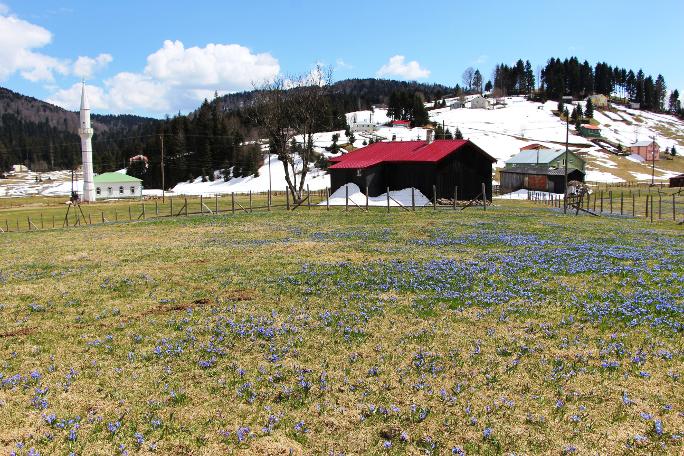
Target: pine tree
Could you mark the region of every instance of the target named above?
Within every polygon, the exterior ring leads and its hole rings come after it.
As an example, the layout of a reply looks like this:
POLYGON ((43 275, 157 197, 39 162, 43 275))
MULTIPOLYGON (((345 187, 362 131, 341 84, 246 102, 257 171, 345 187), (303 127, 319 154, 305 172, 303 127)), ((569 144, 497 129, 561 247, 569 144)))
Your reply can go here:
POLYGON ((563 101, 562 98, 558 101, 557 111, 562 114, 565 110, 565 106, 563 101))
POLYGON ((676 89, 670 94, 668 106, 668 110, 673 113, 677 113, 679 111, 680 107, 679 93, 677 89, 676 89))
POLYGON ((578 123, 579 121, 578 111, 577 107, 578 106, 574 107, 572 112, 571 114, 571 118, 573 122, 578 123))
POLYGON ((458 127, 457 126, 454 137, 458 140, 462 140, 463 138, 463 137, 462 133, 458 127))
POLYGON ((578 103, 576 108, 577 112, 577 116, 580 121, 582 119, 584 115, 581 105, 578 103))
POLYGON ((587 100, 585 112, 585 116, 590 119, 593 118, 593 104, 590 97, 587 100))
POLYGON ((670 152, 672 156, 676 156, 677 154, 677 152, 674 145, 673 145, 671 149, 671 152, 670 152))

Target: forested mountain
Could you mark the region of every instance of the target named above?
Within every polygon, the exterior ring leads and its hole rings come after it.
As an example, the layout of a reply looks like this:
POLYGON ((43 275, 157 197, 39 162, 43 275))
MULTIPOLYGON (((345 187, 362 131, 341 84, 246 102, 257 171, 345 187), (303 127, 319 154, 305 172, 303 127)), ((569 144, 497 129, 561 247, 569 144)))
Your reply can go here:
MULTIPOLYGON (((4 170, 13 164, 27 164, 32 170, 69 169, 80 162, 80 139, 77 133, 79 125, 79 112, 72 112, 34 98, 22 95, 4 88, 0 88, 0 170, 4 170)), ((92 121, 95 132, 94 145, 96 165, 121 167, 128 152, 120 150, 120 146, 115 139, 138 134, 158 122, 154 119, 131 115, 92 115, 92 121)))

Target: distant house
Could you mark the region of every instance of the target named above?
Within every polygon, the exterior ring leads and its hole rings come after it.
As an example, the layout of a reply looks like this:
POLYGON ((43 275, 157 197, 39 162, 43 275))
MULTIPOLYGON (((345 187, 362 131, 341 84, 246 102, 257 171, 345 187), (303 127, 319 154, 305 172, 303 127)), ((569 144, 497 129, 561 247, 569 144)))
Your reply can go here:
POLYGON ((486 188, 487 197, 491 199, 492 185, 492 165, 496 160, 473 143, 467 140, 435 140, 426 141, 378 142, 329 160, 332 164, 328 169, 331 179, 331 188, 332 192, 349 183, 355 184, 364 191, 368 189, 369 196, 375 196, 385 193, 389 187, 391 191, 414 187, 431 199, 435 188, 437 198, 453 198, 457 186, 459 199, 471 199, 481 194, 483 182, 486 188))
POLYGON ((479 96, 477 96, 471 100, 471 109, 489 109, 491 105, 491 100, 488 99, 478 95, 479 96))
POLYGON ((449 104, 449 108, 453 110, 454 109, 459 109, 464 107, 464 102, 463 102, 460 100, 455 100, 449 104))
MULTIPOLYGON (((500 177, 500 187, 502 191, 509 192, 522 189, 559 193, 565 193, 565 151, 550 149, 528 149, 521 152, 506 161, 504 168, 499 171, 500 177)), ((572 152, 568 152, 568 181, 584 181, 585 173, 585 161, 572 152)))
POLYGON ((368 122, 355 122, 350 125, 351 131, 355 133, 371 133, 376 131, 377 127, 375 124, 368 122))
POLYGON ((590 99, 594 107, 596 107, 603 108, 608 106, 608 97, 602 94, 595 94, 590 96, 586 99, 590 99))
POLYGON ((546 149, 547 147, 537 143, 533 143, 526 146, 521 147, 520 150, 520 151, 529 150, 546 149))
POLYGON ((669 186, 672 187, 684 187, 684 174, 679 174, 679 175, 671 177, 669 180, 669 186))
POLYGON ((573 100, 574 101, 572 96, 563 96, 562 99, 563 103, 566 104, 573 104, 573 100))
POLYGON ((142 196, 142 180, 129 175, 117 172, 110 172, 97 175, 93 178, 96 192, 96 198, 133 198, 142 196))
POLYGON ((406 120, 393 120, 391 124, 393 128, 394 127, 405 128, 409 129, 411 128, 410 121, 406 120))
POLYGON ((588 124, 581 124, 579 127, 579 132, 582 136, 587 137, 600 137, 601 135, 601 131, 600 127, 594 125, 588 124))
POLYGON ((638 102, 629 102, 629 107, 632 109, 636 109, 636 110, 640 109, 640 103, 638 102))
POLYGON ((640 141, 631 145, 629 149, 630 149, 631 154, 636 154, 642 157, 645 161, 659 160, 660 148, 656 142, 652 141, 640 141))
POLYGON ((18 164, 20 165, 12 165, 12 170, 14 173, 23 172, 28 172, 28 167, 24 165, 18 164))

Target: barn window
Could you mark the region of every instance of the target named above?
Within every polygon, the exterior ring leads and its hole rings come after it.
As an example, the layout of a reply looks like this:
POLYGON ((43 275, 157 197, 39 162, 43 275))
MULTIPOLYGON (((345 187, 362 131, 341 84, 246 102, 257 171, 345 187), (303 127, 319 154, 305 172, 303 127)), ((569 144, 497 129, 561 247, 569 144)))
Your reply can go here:
POLYGON ((136 187, 132 186, 130 188, 130 192, 133 196, 135 193, 135 188, 136 187))
POLYGON ((124 194, 124 188, 125 187, 121 186, 119 188, 119 194, 124 194))
POLYGON ((361 169, 357 169, 356 171, 356 175, 357 177, 361 177, 362 175, 362 171, 361 169))
POLYGON ((96 193, 97 195, 101 195, 101 188, 99 187, 96 188, 96 193))

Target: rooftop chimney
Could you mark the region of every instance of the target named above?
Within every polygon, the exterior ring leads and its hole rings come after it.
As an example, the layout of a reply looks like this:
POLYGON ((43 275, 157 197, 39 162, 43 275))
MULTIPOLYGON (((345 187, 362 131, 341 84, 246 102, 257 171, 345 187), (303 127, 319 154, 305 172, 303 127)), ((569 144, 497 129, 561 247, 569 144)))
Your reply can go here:
POLYGON ((426 132, 426 140, 427 144, 431 144, 433 142, 434 138, 434 131, 431 129, 427 129, 426 132))

